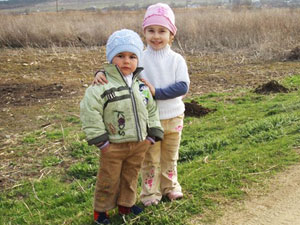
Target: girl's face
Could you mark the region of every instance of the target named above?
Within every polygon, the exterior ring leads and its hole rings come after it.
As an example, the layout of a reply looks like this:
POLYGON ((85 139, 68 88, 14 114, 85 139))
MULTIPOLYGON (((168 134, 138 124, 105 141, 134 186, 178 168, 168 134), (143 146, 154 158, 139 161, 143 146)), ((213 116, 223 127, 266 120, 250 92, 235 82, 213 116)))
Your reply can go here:
POLYGON ((158 25, 149 25, 151 26, 147 26, 144 30, 144 34, 146 41, 147 44, 151 46, 154 50, 159 50, 165 47, 170 41, 173 36, 170 31, 166 28, 162 26, 158 25))
POLYGON ((136 70, 138 64, 138 60, 137 56, 133 53, 129 52, 122 52, 118 54, 112 59, 112 64, 117 65, 120 70, 124 76, 128 75, 132 73, 136 70))

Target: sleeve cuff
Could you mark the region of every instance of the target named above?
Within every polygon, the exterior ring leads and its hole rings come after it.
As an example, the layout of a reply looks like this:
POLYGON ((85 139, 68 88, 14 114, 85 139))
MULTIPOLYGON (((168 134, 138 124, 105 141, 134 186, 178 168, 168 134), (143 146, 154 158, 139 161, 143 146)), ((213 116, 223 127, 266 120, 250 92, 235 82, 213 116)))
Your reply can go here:
POLYGON ((147 129, 148 135, 147 137, 150 137, 154 139, 155 141, 155 142, 163 140, 164 132, 164 131, 158 128, 154 127, 153 128, 149 128, 147 129))
POLYGON ((98 145, 105 142, 109 140, 108 133, 105 133, 101 135, 87 141, 89 145, 98 145))

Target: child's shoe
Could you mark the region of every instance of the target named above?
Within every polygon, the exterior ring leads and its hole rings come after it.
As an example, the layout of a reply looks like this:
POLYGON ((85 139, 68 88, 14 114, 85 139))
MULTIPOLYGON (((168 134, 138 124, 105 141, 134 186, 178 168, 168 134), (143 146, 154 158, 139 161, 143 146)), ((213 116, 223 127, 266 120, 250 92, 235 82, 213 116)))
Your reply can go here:
POLYGON ((97 224, 110 224, 109 216, 108 216, 107 212, 98 212, 94 211, 94 222, 97 224))
POLYGON ((154 205, 158 205, 159 201, 160 200, 154 199, 152 200, 145 200, 147 201, 143 202, 144 206, 146 206, 146 207, 154 205))
POLYGON ((167 194, 169 195, 167 195, 169 199, 169 200, 174 201, 172 200, 177 200, 183 198, 183 196, 182 192, 178 192, 174 191, 169 193, 167 194))
POLYGON ((120 216, 121 215, 127 215, 131 213, 134 213, 132 214, 136 215, 140 214, 143 210, 143 209, 135 205, 131 206, 133 207, 129 207, 121 206, 119 204, 118 208, 120 216))

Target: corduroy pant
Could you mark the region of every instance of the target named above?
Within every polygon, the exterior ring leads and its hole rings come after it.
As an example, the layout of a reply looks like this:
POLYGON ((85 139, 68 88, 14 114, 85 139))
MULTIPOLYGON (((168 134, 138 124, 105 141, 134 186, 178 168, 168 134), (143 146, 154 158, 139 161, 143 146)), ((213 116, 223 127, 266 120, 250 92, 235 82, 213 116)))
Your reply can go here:
POLYGON ((95 190, 94 199, 94 210, 98 212, 103 212, 114 208, 118 205, 129 207, 133 206, 136 201, 137 185, 139 172, 144 159, 146 150, 151 146, 145 141, 141 142, 130 142, 117 144, 112 142, 107 152, 101 154, 100 159, 100 163, 95 190))
POLYGON ((161 124, 164 130, 164 138, 163 140, 152 145, 146 153, 145 159, 142 166, 142 184, 141 201, 145 203, 146 201, 151 200, 161 200, 162 195, 166 195, 172 191, 181 192, 181 187, 177 179, 177 162, 178 158, 180 141, 181 137, 181 133, 183 126, 183 122, 184 114, 179 116, 171 119, 161 120, 161 124))

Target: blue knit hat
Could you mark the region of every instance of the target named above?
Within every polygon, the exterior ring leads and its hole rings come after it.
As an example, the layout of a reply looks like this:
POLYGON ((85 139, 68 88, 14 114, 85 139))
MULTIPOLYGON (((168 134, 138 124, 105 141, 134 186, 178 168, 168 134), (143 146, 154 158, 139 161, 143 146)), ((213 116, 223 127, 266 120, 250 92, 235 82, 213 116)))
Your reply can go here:
POLYGON ((130 52, 136 54, 139 60, 141 56, 143 49, 143 43, 139 35, 135 32, 131 30, 127 29, 121 29, 123 30, 116 31, 110 36, 107 42, 106 47, 106 55, 107 59, 111 64, 113 57, 122 52, 130 52))

